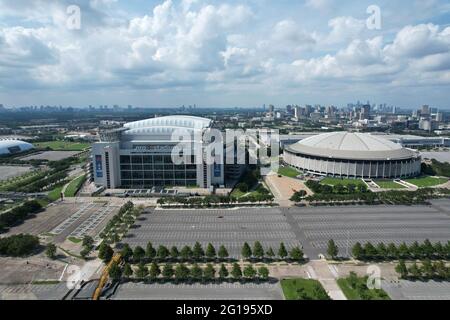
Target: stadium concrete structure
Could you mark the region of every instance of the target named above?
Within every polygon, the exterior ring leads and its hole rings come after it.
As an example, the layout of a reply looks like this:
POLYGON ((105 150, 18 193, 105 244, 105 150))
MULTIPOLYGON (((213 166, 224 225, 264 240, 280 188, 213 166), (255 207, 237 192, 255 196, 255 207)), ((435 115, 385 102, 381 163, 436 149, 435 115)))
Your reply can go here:
POLYGON ((23 141, 17 140, 11 140, 7 139, 9 140, 0 140, 0 155, 9 155, 26 151, 33 149, 35 147, 31 144, 23 141))
POLYGON ((101 142, 93 144, 92 159, 94 180, 95 184, 110 189, 120 188, 127 189, 149 189, 154 187, 175 186, 194 186, 205 188, 216 186, 220 187, 224 185, 225 175, 224 164, 206 164, 203 160, 197 161, 195 154, 191 158, 190 164, 177 165, 173 163, 171 155, 176 142, 172 140, 172 134, 179 129, 189 133, 192 139, 189 143, 196 144, 203 151, 205 147, 198 134, 212 127, 212 120, 198 117, 177 115, 150 119, 128 123, 122 128, 116 130, 100 133, 101 142))
POLYGON ((401 145, 373 135, 361 133, 334 132, 317 135, 303 140, 295 144, 286 147, 284 151, 284 161, 288 164, 301 170, 319 175, 339 177, 358 178, 399 178, 415 176, 421 173, 421 158, 419 153, 413 150, 402 147, 401 145))

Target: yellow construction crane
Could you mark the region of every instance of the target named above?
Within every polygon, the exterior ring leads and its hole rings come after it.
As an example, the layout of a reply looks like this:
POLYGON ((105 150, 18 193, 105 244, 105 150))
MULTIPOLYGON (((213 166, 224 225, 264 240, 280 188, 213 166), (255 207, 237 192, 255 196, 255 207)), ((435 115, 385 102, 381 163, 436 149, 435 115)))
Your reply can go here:
POLYGON ((96 289, 93 296, 93 300, 99 300, 100 297, 102 293, 103 289, 107 282, 109 278, 109 272, 113 264, 120 264, 122 258, 120 253, 116 253, 108 264, 104 269, 97 288, 96 289))

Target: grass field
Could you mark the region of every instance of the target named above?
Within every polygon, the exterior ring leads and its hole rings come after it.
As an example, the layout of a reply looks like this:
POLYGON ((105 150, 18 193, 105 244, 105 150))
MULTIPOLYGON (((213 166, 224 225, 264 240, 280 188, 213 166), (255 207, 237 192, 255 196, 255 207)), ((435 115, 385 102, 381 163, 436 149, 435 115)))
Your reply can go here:
POLYGON ((62 190, 63 186, 60 186, 55 188, 49 192, 48 197, 52 202, 57 200, 61 198, 60 197, 62 190))
POLYGON ((340 184, 346 186, 350 184, 353 184, 357 186, 360 185, 365 185, 365 184, 362 180, 358 179, 352 179, 330 178, 326 178, 321 181, 321 184, 324 184, 334 186, 340 184))
POLYGON ((289 167, 280 167, 278 171, 278 174, 288 177, 295 178, 299 175, 301 175, 301 172, 293 168, 289 167))
POLYGON ((449 180, 446 178, 441 178, 429 176, 423 176, 425 177, 421 177, 409 179, 405 179, 403 180, 407 182, 422 188, 426 187, 430 187, 437 186, 443 184, 444 184, 449 180))
POLYGON ((386 189, 403 189, 407 188, 391 180, 374 180, 375 183, 381 187, 379 188, 386 189))
POLYGON ((84 182, 86 179, 86 175, 83 175, 71 181, 67 187, 64 194, 67 197, 74 197, 76 193, 80 187, 84 182))
POLYGON ((303 279, 300 278, 296 279, 287 279, 281 280, 281 284, 284 295, 286 300, 330 300, 326 292, 323 288, 321 284, 317 280, 307 279, 303 279))
POLYGON ((351 285, 350 277, 348 278, 341 278, 337 280, 339 286, 348 300, 390 300, 389 296, 388 296, 384 290, 380 289, 368 290, 366 283, 366 278, 357 278, 355 287, 351 285))
POLYGON ((49 141, 47 142, 43 142, 35 143, 34 145, 38 148, 44 149, 49 148, 50 148, 54 151, 82 151, 87 148, 91 146, 89 143, 78 142, 62 141, 49 141))

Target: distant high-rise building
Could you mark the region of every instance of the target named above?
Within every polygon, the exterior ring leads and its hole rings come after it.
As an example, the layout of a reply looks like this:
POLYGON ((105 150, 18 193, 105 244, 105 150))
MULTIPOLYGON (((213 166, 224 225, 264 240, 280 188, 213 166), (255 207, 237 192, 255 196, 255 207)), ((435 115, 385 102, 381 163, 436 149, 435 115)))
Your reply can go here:
POLYGON ((366 120, 370 119, 370 111, 371 107, 370 104, 366 104, 361 107, 360 116, 360 120, 366 120))
POLYGON ((424 116, 429 116, 430 114, 430 109, 429 105, 423 105, 421 108, 421 115, 424 116))
POLYGON ((274 111, 274 106, 273 105, 269 105, 269 113, 273 113, 274 111))

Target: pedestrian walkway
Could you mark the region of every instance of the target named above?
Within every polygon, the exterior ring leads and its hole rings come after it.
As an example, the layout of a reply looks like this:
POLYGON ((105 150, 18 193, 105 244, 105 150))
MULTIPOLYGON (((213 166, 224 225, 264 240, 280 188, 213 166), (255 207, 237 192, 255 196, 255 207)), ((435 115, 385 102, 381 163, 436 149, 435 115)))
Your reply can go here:
POLYGON ((338 285, 336 280, 337 278, 338 272, 336 271, 336 267, 331 267, 326 261, 322 261, 316 260, 309 263, 309 267, 311 267, 308 272, 312 278, 318 280, 322 285, 327 292, 331 299, 336 300, 347 300, 344 294, 338 285))

